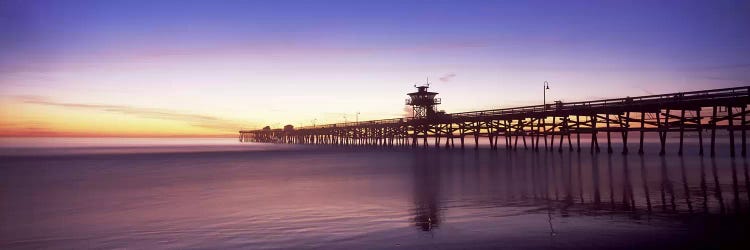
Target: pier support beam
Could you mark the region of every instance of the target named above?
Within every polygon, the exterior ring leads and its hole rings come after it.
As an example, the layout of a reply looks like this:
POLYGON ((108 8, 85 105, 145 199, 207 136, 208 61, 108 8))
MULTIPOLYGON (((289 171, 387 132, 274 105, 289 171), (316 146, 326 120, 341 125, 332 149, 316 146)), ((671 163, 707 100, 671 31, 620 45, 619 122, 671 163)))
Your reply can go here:
POLYGON ((530 137, 531 149, 533 151, 537 150, 534 142, 536 133, 534 129, 534 122, 535 122, 534 118, 531 118, 530 123, 530 129, 529 133, 530 137))
MULTIPOLYGON (((553 152, 554 145, 555 131, 556 124, 555 119, 557 117, 552 116, 552 124, 550 130, 551 137, 550 142, 549 151, 552 152, 553 152)), ((546 137, 545 138, 546 140, 546 137)))
POLYGON ((741 121, 740 126, 742 130, 741 131, 741 154, 742 158, 747 156, 746 135, 747 126, 746 117, 746 105, 741 106, 741 121))
POLYGON ((734 132, 733 119, 734 121, 733 112, 733 107, 731 106, 727 106, 728 118, 728 123, 729 139, 730 153, 730 157, 734 158, 735 156, 735 143, 734 132))
MULTIPOLYGON (((517 151, 518 147, 518 139, 520 135, 517 133, 523 133, 522 121, 519 119, 516 127, 513 132, 515 133, 514 148, 513 146, 514 151, 517 151)), ((524 143, 525 141, 525 136, 524 138, 524 143)), ((524 145, 525 147, 525 142, 524 145)))
POLYGON ((597 116, 592 114, 591 119, 591 131, 592 129, 591 136, 591 147, 590 151, 593 155, 594 152, 599 152, 599 148, 597 134, 597 132, 598 134, 596 122, 597 124, 597 116))
POLYGON ((711 127, 712 131, 711 134, 710 151, 710 155, 711 157, 715 157, 715 147, 716 129, 717 107, 713 106, 712 116, 710 122, 711 127))
POLYGON ((543 117, 545 118, 541 118, 542 124, 542 134, 544 137, 544 151, 547 151, 547 117, 543 117))
POLYGON ((460 139, 460 146, 462 150, 465 149, 465 129, 463 124, 461 125, 459 125, 460 139))
MULTIPOLYGON (((668 122, 670 110, 668 108, 665 113, 664 122, 662 122, 664 123, 659 122, 659 131, 661 147, 659 155, 661 156, 665 155, 666 140, 668 128, 668 122), (661 128, 663 123, 664 128, 661 128)), ((657 115, 657 121, 660 121, 659 114, 658 112, 657 115)))
POLYGON ((696 111, 696 120, 698 133, 699 141, 699 155, 702 156, 704 155, 703 142, 703 129, 702 125, 701 108, 698 108, 696 111))
POLYGON ((624 155, 628 154, 628 132, 630 121, 630 112, 626 112, 625 118, 623 122, 622 115, 617 115, 620 117, 619 121, 620 121, 622 132, 621 130, 622 142, 623 146, 622 153, 624 155))
POLYGON ((643 111, 641 112, 640 125, 640 137, 638 154, 641 155, 645 154, 644 153, 643 146, 644 148, 644 143, 645 123, 645 112, 643 111))
MULTIPOLYGON (((540 138, 544 130, 542 123, 542 118, 537 118, 536 136, 536 140, 535 145, 536 143, 536 147, 535 151, 538 152, 540 151, 540 138)), ((546 134, 545 136, 545 142, 546 140, 546 134)), ((546 150, 546 146, 545 144, 545 148, 546 150)))
POLYGON ((678 155, 681 156, 683 155, 683 142, 684 138, 685 120, 685 111, 683 108, 681 111, 680 122, 679 141, 679 146, 678 155))
POLYGON ((560 139, 558 147, 558 152, 561 153, 562 153, 563 149, 563 142, 565 135, 566 130, 567 132, 567 127, 565 119, 567 118, 565 117, 561 117, 561 125, 559 130, 560 134, 560 139))
POLYGON ((479 146, 479 128, 480 130, 479 122, 478 122, 474 124, 474 130, 475 146, 474 150, 478 150, 479 146))
POLYGON ((580 116, 578 115, 576 115, 576 125, 577 143, 577 152, 579 152, 581 151, 580 140, 580 116))
POLYGON ((606 126, 607 132, 606 132, 608 148, 608 153, 611 154, 612 154, 613 151, 611 142, 610 129, 610 115, 608 114, 606 114, 606 126))

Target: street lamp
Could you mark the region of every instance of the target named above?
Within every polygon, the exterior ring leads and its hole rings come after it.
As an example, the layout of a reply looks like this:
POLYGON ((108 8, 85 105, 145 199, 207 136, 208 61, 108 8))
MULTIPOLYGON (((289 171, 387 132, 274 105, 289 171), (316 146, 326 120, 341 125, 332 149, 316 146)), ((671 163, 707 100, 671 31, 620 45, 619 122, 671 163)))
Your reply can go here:
POLYGON ((356 122, 358 125, 358 117, 360 113, 358 110, 356 113, 356 122))
POLYGON ((547 109, 546 104, 546 93, 549 89, 549 86, 548 81, 544 81, 544 85, 543 92, 544 90, 543 103, 544 111, 548 110, 547 109))

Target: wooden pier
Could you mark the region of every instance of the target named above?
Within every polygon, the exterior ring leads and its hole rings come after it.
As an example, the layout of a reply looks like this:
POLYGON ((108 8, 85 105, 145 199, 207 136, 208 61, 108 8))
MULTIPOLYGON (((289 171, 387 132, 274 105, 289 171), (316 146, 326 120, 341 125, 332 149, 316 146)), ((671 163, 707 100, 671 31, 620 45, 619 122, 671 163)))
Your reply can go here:
POLYGON ((745 158, 747 154, 746 131, 748 130, 747 107, 750 102, 750 86, 675 93, 568 103, 556 102, 552 104, 456 113, 447 113, 436 111, 435 106, 442 101, 434 97, 437 93, 427 91, 429 85, 417 87, 418 91, 410 94, 405 104, 413 106, 414 117, 331 124, 296 128, 288 125, 281 129, 264 128, 257 130, 239 130, 240 142, 290 143, 299 144, 318 144, 344 146, 427 147, 431 144, 438 148, 464 148, 473 144, 473 149, 478 149, 480 140, 487 140, 490 148, 496 150, 502 147, 507 150, 521 149, 532 150, 580 151, 587 146, 590 153, 600 152, 603 146, 608 153, 613 153, 612 136, 619 136, 623 155, 630 151, 628 140, 629 133, 638 133, 637 153, 644 154, 644 134, 657 132, 660 144, 659 154, 665 155, 668 138, 667 134, 678 135, 679 141, 677 154, 682 155, 685 133, 696 133, 699 140, 699 154, 704 155, 704 144, 708 144, 708 153, 713 157, 716 153, 716 131, 721 130, 728 132, 730 156, 736 157, 736 137, 739 133, 739 154, 745 158), (590 139, 587 145, 581 145, 581 134, 590 139), (710 134, 709 142, 704 142, 705 132, 710 134))

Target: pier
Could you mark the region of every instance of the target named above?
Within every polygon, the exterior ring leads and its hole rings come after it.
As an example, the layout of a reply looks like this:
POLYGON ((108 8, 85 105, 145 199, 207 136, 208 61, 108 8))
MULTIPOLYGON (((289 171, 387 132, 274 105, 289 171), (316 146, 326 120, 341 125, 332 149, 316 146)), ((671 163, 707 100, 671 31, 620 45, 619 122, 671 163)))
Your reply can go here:
POLYGON ((679 140, 675 152, 681 156, 686 133, 696 133, 699 141, 699 154, 704 156, 704 150, 713 157, 717 151, 716 131, 728 131, 730 157, 747 156, 746 132, 748 128, 747 114, 750 101, 750 86, 588 101, 563 103, 558 101, 552 104, 454 113, 446 113, 435 109, 442 99, 434 97, 439 93, 428 91, 429 85, 416 86, 417 92, 409 93, 405 103, 415 111, 412 117, 319 125, 296 128, 290 125, 274 129, 267 126, 262 129, 239 131, 239 141, 246 142, 335 145, 342 146, 416 147, 457 148, 464 149, 468 147, 479 148, 480 140, 488 141, 490 149, 518 150, 579 151, 586 148, 591 153, 605 152, 613 153, 613 137, 620 136, 621 154, 630 153, 629 133, 638 133, 637 153, 644 154, 644 137, 646 133, 657 133, 660 144, 659 155, 667 153, 667 140, 679 140), (587 145, 581 144, 581 135, 590 138, 587 145), (709 142, 704 142, 704 133, 710 133, 709 142), (672 139, 668 134, 679 136, 672 139), (736 148, 738 138, 740 147, 736 148))

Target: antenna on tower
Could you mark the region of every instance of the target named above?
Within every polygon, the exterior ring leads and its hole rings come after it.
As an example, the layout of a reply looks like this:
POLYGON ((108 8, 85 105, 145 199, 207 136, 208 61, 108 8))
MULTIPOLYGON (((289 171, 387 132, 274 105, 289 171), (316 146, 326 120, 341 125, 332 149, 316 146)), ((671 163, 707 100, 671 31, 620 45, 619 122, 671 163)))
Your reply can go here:
POLYGON ((430 84, 429 80, 429 77, 427 77, 426 87, 427 86, 428 88, 430 84))

